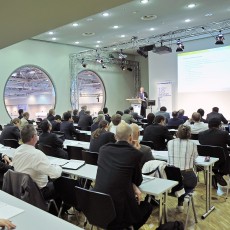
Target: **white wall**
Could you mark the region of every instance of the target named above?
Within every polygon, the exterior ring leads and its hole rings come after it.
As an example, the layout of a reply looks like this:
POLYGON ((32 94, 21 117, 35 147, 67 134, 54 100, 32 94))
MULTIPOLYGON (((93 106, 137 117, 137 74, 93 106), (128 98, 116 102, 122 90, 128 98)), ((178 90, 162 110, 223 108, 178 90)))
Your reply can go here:
MULTIPOLYGON (((149 51, 149 89, 150 97, 156 99, 157 103, 157 83, 160 82, 170 81, 173 83, 172 106, 173 110, 181 109, 178 104, 177 81, 177 60, 176 45, 172 46, 173 52, 169 54, 165 54, 159 55, 149 51)), ((206 38, 187 42, 184 42, 185 48, 184 52, 214 48, 219 47, 215 45, 215 38, 206 38)), ((198 105, 199 99, 202 95, 195 95, 189 103, 185 113, 190 117, 194 109, 190 109, 191 105, 193 105, 192 108, 197 108, 203 106, 198 105)), ((228 120, 230 118, 230 110, 227 108, 220 108, 220 112, 222 111, 228 120)), ((230 45, 230 35, 225 35, 225 40, 224 42, 226 46, 230 45)), ((212 106, 210 101, 211 104, 205 112, 207 113, 211 112, 211 108, 219 105, 213 104, 212 106)), ((157 111, 157 104, 154 108, 154 112, 157 111)), ((228 100, 228 98, 225 99, 228 100)))
MULTIPOLYGON (((69 58, 69 54, 78 52, 85 49, 77 47, 30 40, 27 40, 0 50, 0 79, 1 77, 0 92, 2 95, 2 100, 0 103, 1 118, 0 123, 4 123, 8 122, 10 118, 5 109, 3 97, 4 87, 7 80, 13 71, 21 66, 29 64, 38 66, 45 70, 50 76, 56 91, 56 113, 61 114, 65 111, 71 109, 70 98, 70 79, 69 58)), ((106 91, 106 105, 109 109, 110 114, 112 114, 118 110, 123 110, 129 106, 129 103, 125 99, 134 95, 134 86, 132 72, 126 71, 121 71, 120 67, 116 66, 110 65, 105 69, 89 65, 88 68, 98 73, 104 83, 106 91)))

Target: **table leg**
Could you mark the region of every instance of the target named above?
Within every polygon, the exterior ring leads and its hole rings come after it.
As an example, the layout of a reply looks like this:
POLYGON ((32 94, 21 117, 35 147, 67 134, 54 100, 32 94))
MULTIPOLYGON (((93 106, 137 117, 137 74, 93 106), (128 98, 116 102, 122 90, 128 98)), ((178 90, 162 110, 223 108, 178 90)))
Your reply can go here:
POLYGON ((167 219, 167 201, 168 195, 166 191, 164 194, 164 221, 166 224, 168 220, 167 219))
POLYGON ((164 200, 162 193, 159 198, 160 198, 159 201, 159 227, 162 223, 163 225, 163 198, 164 200))

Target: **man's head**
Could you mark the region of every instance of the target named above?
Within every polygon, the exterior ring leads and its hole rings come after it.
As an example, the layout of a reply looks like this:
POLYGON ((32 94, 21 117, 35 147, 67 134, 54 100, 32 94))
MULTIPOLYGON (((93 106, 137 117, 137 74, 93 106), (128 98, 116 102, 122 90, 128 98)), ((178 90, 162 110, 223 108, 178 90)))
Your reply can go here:
POLYGON ((133 112, 134 110, 132 106, 129 107, 130 112, 133 112))
POLYGON ((124 109, 124 114, 129 114, 130 112, 129 108, 128 110, 127 108, 125 111, 124 109))
POLYGON ((98 113, 98 115, 101 114, 105 115, 104 114, 104 113, 101 109, 98 113))
POLYGON ((11 122, 13 125, 18 127, 19 128, 21 124, 21 120, 18 118, 14 118, 11 122))
POLYGON ((43 132, 47 132, 52 130, 52 126, 49 120, 45 119, 41 122, 41 123, 39 127, 40 127, 43 132))
POLYGON ((192 115, 192 120, 195 122, 200 122, 201 117, 200 113, 196 112, 195 111, 192 115))
POLYGON ((114 114, 113 116, 112 114, 111 120, 113 124, 113 125, 117 126, 121 121, 121 115, 119 114, 114 114))
POLYGON ((19 109, 18 111, 19 115, 23 115, 23 109, 19 109))
POLYGON ((149 113, 147 116, 147 119, 148 123, 153 123, 155 118, 155 115, 153 113, 149 113))
POLYGON ((184 115, 184 112, 186 112, 182 109, 181 108, 178 112, 179 115, 184 115))
POLYGON ((54 119, 56 122, 60 123, 61 121, 61 116, 60 115, 56 115, 54 119))
POLYGON ((178 132, 177 130, 176 136, 181 139, 189 139, 191 136, 191 130, 190 126, 187 126, 182 124, 182 126, 181 124, 178 128, 178 132))
POLYGON ((99 122, 105 119, 104 114, 99 114, 97 118, 96 117, 95 122, 99 122))
POLYGON ((172 113, 172 117, 175 118, 179 117, 178 116, 178 111, 173 111, 172 113))
POLYGON ((35 146, 35 143, 36 145, 38 139, 37 138, 37 132, 34 127, 33 125, 29 124, 30 125, 26 125, 22 128, 21 133, 21 137, 22 141, 24 144, 28 144, 34 146, 35 146))
POLYGON ((167 108, 164 106, 163 105, 160 109, 160 111, 164 111, 163 112, 167 111, 167 108))
POLYGON ((103 129, 107 129, 108 127, 108 121, 104 120, 101 120, 98 125, 98 128, 103 129))
POLYGON ((54 109, 50 109, 48 113, 48 115, 55 115, 55 110, 54 109))
POLYGON ((141 93, 145 92, 144 91, 144 87, 141 87, 140 90, 141 93))
POLYGON ((23 115, 23 116, 27 121, 29 118, 29 113, 28 112, 24 112, 23 115))
POLYGON ((103 109, 104 114, 107 114, 108 113, 108 109, 109 108, 105 107, 103 109))
POLYGON ((133 122, 130 126, 132 130, 133 141, 134 140, 138 140, 139 138, 140 133, 138 125, 134 123, 133 122))
POLYGON ((121 111, 117 111, 116 114, 118 114, 122 116, 123 114, 123 112, 121 111))
POLYGON ((219 112, 219 108, 217 107, 213 107, 212 110, 214 112, 219 112))
POLYGON ((132 130, 130 126, 126 123, 121 123, 117 126, 116 131, 116 137, 117 141, 126 141, 131 144, 132 142, 132 130))
POLYGON ((166 117, 159 115, 155 117, 154 121, 156 124, 165 125, 165 118, 166 117))
POLYGON ((73 115, 76 116, 77 116, 78 110, 76 109, 73 110, 73 115))
POLYGON ((65 112, 64 114, 63 112, 63 118, 65 121, 69 121, 71 118, 71 114, 69 112, 65 112))
POLYGON ((85 105, 80 108, 85 111, 87 110, 87 105, 86 107, 85 105))
POLYGON ((88 110, 84 112, 86 113, 84 114, 90 115, 90 111, 88 110))
POLYGON ((204 115, 204 110, 200 108, 200 109, 197 110, 197 111, 201 116, 202 118, 204 115))
POLYGON ((221 124, 221 120, 218 118, 213 118, 209 120, 208 123, 209 128, 219 128, 221 124))

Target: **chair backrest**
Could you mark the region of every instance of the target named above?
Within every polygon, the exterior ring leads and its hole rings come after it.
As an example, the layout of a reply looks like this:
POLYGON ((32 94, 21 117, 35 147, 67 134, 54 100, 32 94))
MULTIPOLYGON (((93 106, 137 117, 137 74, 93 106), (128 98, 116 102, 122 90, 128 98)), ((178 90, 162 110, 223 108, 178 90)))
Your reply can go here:
POLYGON ((169 165, 165 167, 165 171, 167 178, 167 179, 171 180, 178 181, 178 184, 174 187, 173 187, 171 191, 173 192, 171 193, 175 193, 175 192, 180 190, 184 188, 183 182, 183 178, 182 177, 180 168, 172 166, 169 166, 169 165))
POLYGON ((172 129, 176 129, 177 131, 178 127, 179 126, 171 126, 167 125, 166 127, 169 129, 167 130, 172 129))
POLYGON ((51 132, 56 134, 58 138, 62 139, 64 141, 65 140, 65 136, 64 132, 58 131, 53 131, 51 132))
POLYGON ((54 148, 53 150, 52 146, 48 145, 43 145, 39 144, 38 146, 40 150, 44 153, 49 156, 55 157, 54 148))
POLYGON ((154 145, 152 141, 142 141, 139 143, 147 146, 148 146, 152 149, 154 149, 154 145))
POLYGON ((18 148, 20 146, 18 142, 18 140, 14 139, 4 139, 4 145, 12 148, 18 148))
POLYGON ((111 222, 113 221, 116 216, 116 214, 112 198, 107 194, 101 193, 94 191, 78 187, 75 187, 75 189, 76 193, 75 193, 77 201, 78 207, 84 214, 88 220, 90 224, 94 225, 98 227, 106 229, 111 222))
POLYGON ((82 152, 82 157, 86 164, 97 165, 98 155, 98 153, 96 152, 92 152, 84 150, 82 152))
POLYGON ((199 134, 191 134, 191 135, 190 139, 194 140, 198 140, 199 138, 199 134))
POLYGON ((8 170, 4 175, 3 181, 3 185, 2 190, 22 200, 35 206, 39 208, 47 211, 48 207, 47 203, 46 203, 38 186, 37 185, 28 174, 17 172, 10 170, 8 170))
POLYGON ((77 207, 76 204, 77 204, 75 194, 75 186, 78 186, 79 184, 78 180, 72 179, 68 177, 61 177, 53 181, 55 190, 56 191, 58 195, 62 200, 65 204, 72 206, 77 207))
POLYGON ((83 160, 82 156, 82 152, 83 148, 79 147, 71 146, 67 146, 68 158, 70 159, 83 160))

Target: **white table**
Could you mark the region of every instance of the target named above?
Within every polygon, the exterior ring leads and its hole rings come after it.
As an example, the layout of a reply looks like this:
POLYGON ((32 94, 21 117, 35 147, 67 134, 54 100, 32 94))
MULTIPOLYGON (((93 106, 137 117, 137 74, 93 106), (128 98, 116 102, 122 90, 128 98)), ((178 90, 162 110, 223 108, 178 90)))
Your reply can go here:
POLYGON ((21 200, 2 191, 0 191, 0 200, 3 202, 16 207, 24 210, 23 212, 9 219, 16 225, 16 230, 39 230, 43 229, 60 230, 64 230, 62 229, 69 230, 79 230, 83 228, 81 228, 53 215, 52 215, 21 200))
POLYGON ((167 222, 167 203, 168 191, 178 184, 178 183, 179 182, 170 180, 158 178, 154 178, 146 182, 144 182, 138 187, 142 190, 141 191, 154 196, 156 200, 159 200, 159 225, 165 222, 167 222))
MULTIPOLYGON (((196 165, 201 166, 203 166, 205 171, 206 171, 206 212, 202 215, 202 219, 205 219, 215 208, 215 206, 211 206, 211 201, 212 183, 212 167, 216 161, 217 162, 220 159, 211 157, 209 162, 204 162, 204 157, 198 157, 196 161, 196 165)), ((158 151, 152 150, 153 157, 158 160, 160 160, 167 161, 168 157, 168 151, 158 151)))
POLYGON ((83 149, 89 150, 90 143, 88 142, 81 141, 69 140, 65 140, 63 143, 64 148, 67 148, 67 146, 71 146, 85 148, 83 149))

